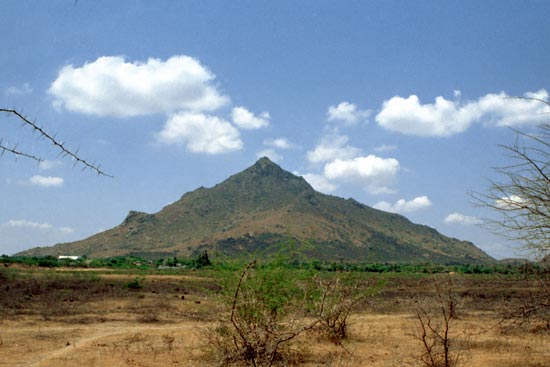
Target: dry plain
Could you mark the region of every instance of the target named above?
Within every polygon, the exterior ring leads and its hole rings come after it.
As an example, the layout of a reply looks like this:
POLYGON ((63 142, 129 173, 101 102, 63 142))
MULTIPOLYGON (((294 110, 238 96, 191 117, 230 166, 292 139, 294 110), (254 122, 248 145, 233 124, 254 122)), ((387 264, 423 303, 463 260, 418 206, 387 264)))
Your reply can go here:
MULTIPOLYGON (((216 366, 216 359, 205 338, 205 330, 214 327, 220 318, 226 317, 226 311, 219 299, 219 284, 205 272, 187 272, 180 274, 141 274, 109 271, 48 270, 33 268, 9 268, 0 275, 0 366, 33 366, 37 367, 60 366, 216 366), (127 286, 138 279, 140 287, 132 288, 127 286)), ((416 310, 434 302, 436 296, 432 286, 432 276, 409 275, 386 275, 384 289, 360 306, 350 317, 349 335, 342 346, 336 346, 312 333, 305 333, 291 346, 297 355, 296 364, 303 366, 422 366, 419 357, 423 347, 415 337, 419 330, 416 310)), ((450 332, 453 351, 459 354, 459 366, 550 366, 550 333, 548 326, 535 323, 521 326, 501 322, 500 310, 511 305, 520 305, 525 299, 536 297, 539 291, 534 280, 519 276, 453 275, 460 306, 450 332)))

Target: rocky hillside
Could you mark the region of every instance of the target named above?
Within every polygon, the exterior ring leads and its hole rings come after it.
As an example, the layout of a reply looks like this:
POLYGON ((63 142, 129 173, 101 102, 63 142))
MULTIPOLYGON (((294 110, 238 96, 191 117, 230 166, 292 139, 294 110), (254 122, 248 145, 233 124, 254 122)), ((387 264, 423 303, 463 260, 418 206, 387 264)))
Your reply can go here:
POLYGON ((80 241, 24 251, 24 255, 53 255, 66 254, 99 257, 131 254, 150 257, 190 255, 204 249, 233 256, 252 252, 261 257, 267 257, 278 251, 283 243, 292 243, 294 250, 310 258, 334 260, 410 262, 473 263, 486 263, 494 260, 471 243, 446 237, 429 227, 412 223, 403 216, 380 211, 362 204, 352 199, 345 199, 316 192, 304 179, 284 170, 266 158, 261 158, 254 165, 211 188, 202 187, 185 194, 177 201, 154 214, 131 211, 119 226, 80 241))

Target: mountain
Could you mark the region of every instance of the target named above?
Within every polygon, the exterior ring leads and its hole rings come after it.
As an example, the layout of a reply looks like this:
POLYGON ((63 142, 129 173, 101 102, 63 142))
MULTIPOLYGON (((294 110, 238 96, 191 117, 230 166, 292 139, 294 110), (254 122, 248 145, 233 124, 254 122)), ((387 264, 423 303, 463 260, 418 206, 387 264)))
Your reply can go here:
POLYGON ((304 179, 282 169, 267 158, 261 158, 254 165, 211 188, 201 187, 184 195, 178 200, 154 214, 131 211, 120 225, 80 241, 24 251, 21 255, 85 255, 92 257, 135 255, 150 257, 187 256, 206 249, 231 256, 252 252, 265 257, 280 250, 282 243, 293 244, 294 250, 310 258, 334 260, 393 262, 487 263, 494 260, 471 243, 446 237, 429 227, 412 223, 401 215, 384 212, 364 205, 352 199, 345 199, 316 192, 304 179))

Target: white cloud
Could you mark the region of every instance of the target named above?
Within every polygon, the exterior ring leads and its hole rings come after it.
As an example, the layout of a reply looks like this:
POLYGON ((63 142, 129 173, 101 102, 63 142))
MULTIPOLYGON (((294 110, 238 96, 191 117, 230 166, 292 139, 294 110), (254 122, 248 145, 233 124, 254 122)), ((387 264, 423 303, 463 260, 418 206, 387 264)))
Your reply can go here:
MULTIPOLYGON (((524 124, 537 124, 547 120, 550 109, 546 104, 533 100, 517 98, 511 98, 506 93, 502 92, 498 94, 488 94, 475 101, 464 103, 458 100, 452 101, 440 96, 436 98, 434 104, 421 104, 418 97, 414 95, 404 98, 396 96, 384 102, 381 110, 375 118, 379 125, 389 130, 411 135, 424 136, 435 136, 444 137, 463 132, 475 123, 482 122, 488 125, 503 126, 514 126, 524 124)), ((537 92, 528 92, 524 94, 524 98, 536 98, 548 100, 548 93, 545 89, 537 92)), ((460 93, 455 92, 455 97, 460 97, 460 93)))
POLYGON ((454 212, 456 213, 449 214, 443 221, 447 224, 451 224, 472 225, 481 224, 483 221, 477 217, 469 216, 458 213, 454 212))
POLYGON ((331 162, 326 164, 324 168, 324 175, 327 179, 348 182, 358 183, 365 186, 368 191, 373 194, 389 193, 394 192, 390 187, 393 183, 400 168, 399 162, 393 158, 381 158, 373 155, 369 155, 346 160, 340 159, 336 159, 331 162))
POLYGON ((337 121, 342 122, 348 125, 353 125, 362 120, 366 120, 370 116, 371 112, 370 110, 359 110, 356 105, 345 101, 335 106, 330 106, 327 113, 327 117, 328 121, 337 121))
POLYGON ((345 160, 353 158, 361 154, 361 150, 347 144, 349 139, 347 136, 325 136, 319 145, 317 145, 314 150, 306 152, 308 159, 311 163, 322 163, 334 160, 335 159, 340 159, 345 160))
POLYGON ((430 207, 432 204, 427 196, 420 196, 408 201, 404 199, 400 199, 393 205, 385 201, 379 202, 373 206, 380 210, 395 213, 407 213, 416 211, 430 207))
POLYGON ((269 125, 270 116, 268 112, 263 112, 258 116, 256 116, 245 108, 243 107, 234 107, 232 110, 232 119, 235 125, 243 129, 257 129, 265 127, 269 125))
POLYGON ((502 92, 498 94, 488 94, 478 100, 477 105, 483 114, 483 119, 485 123, 498 126, 515 126, 529 124, 539 124, 547 121, 550 113, 550 107, 542 102, 530 99, 528 98, 536 98, 542 100, 549 100, 549 93, 543 89, 536 92, 528 92, 524 94, 524 98, 513 98, 502 92))
POLYGON ((30 178, 29 182, 33 185, 44 187, 61 187, 64 183, 64 179, 60 177, 44 176, 38 175, 34 175, 34 176, 30 178))
POLYGON ((61 165, 62 163, 59 161, 42 160, 38 165, 38 167, 42 170, 47 170, 52 169, 61 165))
POLYGON ((47 230, 52 229, 52 225, 48 223, 42 223, 34 222, 26 220, 22 220, 18 219, 20 220, 10 220, 5 223, 8 227, 22 228, 26 228, 43 230, 47 230))
POLYGON ((263 141, 263 144, 270 147, 281 149, 290 149, 294 147, 294 145, 285 138, 278 138, 274 139, 267 139, 263 141))
POLYGON ((185 144, 188 150, 195 153, 219 154, 239 150, 243 147, 239 132, 232 124, 218 117, 195 113, 179 113, 170 117, 166 123, 162 131, 157 134, 157 139, 161 142, 169 144, 185 144))
POLYGON ((257 158, 266 157, 268 158, 274 162, 279 162, 283 160, 283 157, 273 149, 264 149, 256 154, 257 158))
POLYGON ((46 222, 42 223, 21 219, 13 219, 9 220, 3 224, 6 227, 23 229, 24 230, 31 230, 46 231, 50 232, 55 231, 59 232, 63 234, 71 234, 75 232, 74 228, 68 227, 57 227, 57 228, 46 222))
POLYGON ((85 114, 101 116, 126 117, 158 113, 170 113, 178 110, 211 111, 229 103, 229 98, 221 94, 213 83, 215 76, 196 59, 182 54, 165 60, 150 58, 145 62, 126 62, 122 56, 105 56, 79 67, 69 65, 62 68, 57 78, 52 84, 47 92, 54 97, 54 106, 85 114))
POLYGON ((474 121, 480 117, 477 111, 473 111, 468 108, 459 108, 456 102, 447 100, 442 97, 437 97, 434 104, 428 104, 422 105, 416 95, 412 95, 407 98, 396 96, 384 102, 381 112, 375 117, 376 121, 384 128, 406 134, 424 136, 449 136, 466 130, 474 121), (476 112, 475 116, 472 112, 476 112))
MULTIPOLYGON (((336 190, 337 186, 329 181, 327 178, 322 175, 310 173, 302 175, 302 176, 315 190, 324 193, 330 193, 336 190)), ((299 175, 298 173, 295 174, 299 175)))
POLYGON ((33 92, 33 90, 29 83, 25 83, 20 86, 11 86, 5 89, 5 94, 8 95, 20 95, 29 94, 33 92))

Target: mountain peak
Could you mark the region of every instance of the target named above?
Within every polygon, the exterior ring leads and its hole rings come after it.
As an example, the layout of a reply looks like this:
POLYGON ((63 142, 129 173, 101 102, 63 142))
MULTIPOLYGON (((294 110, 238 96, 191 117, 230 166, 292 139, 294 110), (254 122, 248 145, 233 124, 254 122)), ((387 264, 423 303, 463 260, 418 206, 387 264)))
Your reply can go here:
POLYGON ((269 157, 263 156, 256 161, 255 165, 267 166, 270 165, 280 167, 268 158, 269 157))
POLYGON ((263 176, 267 176, 280 173, 285 171, 278 165, 266 157, 262 157, 257 160, 255 164, 248 169, 256 174, 263 176))
POLYGON ((254 164, 243 171, 231 177, 220 185, 224 186, 227 184, 232 185, 236 185, 240 188, 234 188, 242 192, 242 188, 247 187, 246 192, 255 191, 259 190, 263 192, 276 195, 279 192, 284 192, 285 194, 296 194, 302 192, 313 192, 313 188, 301 177, 295 175, 283 169, 278 165, 266 157, 261 157, 254 164))

